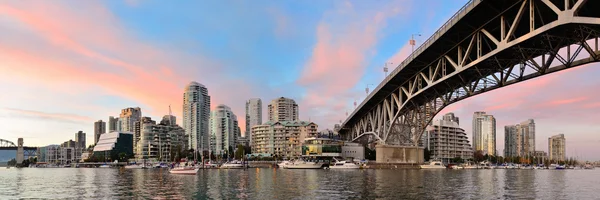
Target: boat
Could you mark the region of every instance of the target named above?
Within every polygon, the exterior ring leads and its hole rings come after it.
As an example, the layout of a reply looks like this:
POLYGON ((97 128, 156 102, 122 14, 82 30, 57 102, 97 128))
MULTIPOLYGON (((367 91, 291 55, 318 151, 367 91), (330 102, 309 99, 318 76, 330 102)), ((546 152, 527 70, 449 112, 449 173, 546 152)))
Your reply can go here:
POLYGON ((244 168, 244 166, 242 162, 238 161, 229 161, 231 162, 227 162, 220 166, 222 167, 219 168, 224 169, 240 169, 244 168))
POLYGON ((342 161, 340 161, 334 158, 335 162, 327 168, 332 169, 359 169, 360 167, 360 166, 352 162, 342 161))
POLYGON ((323 163, 311 161, 301 160, 298 160, 291 162, 286 165, 284 165, 284 169, 319 169, 323 167, 323 163))
POLYGON ((134 164, 135 165, 128 165, 123 168, 128 169, 145 169, 148 168, 142 165, 138 165, 134 164))
POLYGON ((291 163, 292 162, 294 161, 292 160, 287 161, 289 160, 287 160, 285 160, 277 164, 279 168, 285 168, 285 166, 291 163))
POLYGON ((556 164, 551 164, 548 169, 553 170, 557 169, 558 165, 556 164))
POLYGON ((104 164, 104 165, 99 166, 99 168, 110 168, 110 165, 108 165, 104 164))
POLYGON ((566 169, 565 165, 558 165, 554 168, 557 170, 562 170, 566 169))
POLYGON ((446 168, 443 164, 442 162, 438 161, 432 161, 432 162, 427 163, 423 165, 420 165, 420 168, 423 169, 446 169, 446 168))
POLYGON ((197 174, 197 173, 199 169, 196 168, 192 166, 182 166, 174 168, 168 171, 173 174, 184 174, 193 175, 197 174))
POLYGON ((595 168, 594 165, 590 164, 584 164, 586 165, 582 168, 587 169, 594 169, 595 168))

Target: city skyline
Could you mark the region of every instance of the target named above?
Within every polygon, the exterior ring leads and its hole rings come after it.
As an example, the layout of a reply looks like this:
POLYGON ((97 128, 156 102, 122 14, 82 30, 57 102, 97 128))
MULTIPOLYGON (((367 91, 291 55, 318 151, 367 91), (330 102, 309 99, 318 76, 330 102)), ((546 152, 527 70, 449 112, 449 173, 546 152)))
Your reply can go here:
MULTIPOLYGON (((0 80, 5 86, 0 91, 11 98, 1 98, 0 118, 9 126, 0 126, 1 138, 16 142, 16 138, 23 137, 27 145, 38 146, 60 143, 79 130, 87 133, 87 141, 93 141, 93 122, 117 115, 122 108, 141 107, 145 114, 155 119, 168 113, 168 105, 172 105, 176 117, 182 116, 182 88, 191 81, 197 81, 209 88, 212 108, 220 104, 230 105, 234 113, 244 113, 244 101, 256 96, 267 101, 282 96, 295 99, 300 106, 301 120, 312 120, 323 129, 331 128, 353 110, 353 102, 364 100, 366 85, 372 90, 384 78, 382 68, 386 62, 398 63, 411 52, 408 40, 411 34, 422 33, 416 40, 418 46, 467 1, 444 3, 428 1, 382 2, 376 5, 356 3, 325 3, 312 6, 307 3, 255 5, 239 2, 233 6, 220 3, 205 6, 206 12, 190 9, 197 6, 176 7, 180 14, 162 10, 163 6, 151 2, 137 1, 137 5, 123 2, 78 2, 68 6, 66 2, 39 3, 9 2, 0 6, 0 20, 10 23, 1 23, 0 27, 7 31, 0 33, 0 72, 0 80), (212 21, 210 10, 232 7, 240 12, 227 15, 217 21, 212 21), (197 23, 198 28, 188 29, 177 24, 159 23, 156 17, 147 13, 159 12, 166 22, 179 21, 183 24, 197 23), (184 33, 210 30, 215 33, 203 33, 197 38, 184 33), (252 27, 242 26, 256 21, 264 22, 252 27), (140 16, 150 17, 144 22, 135 19, 140 16), (78 8, 97 8, 84 13, 78 8)), ((600 73, 600 64, 590 64, 503 88, 453 104, 440 112, 436 118, 447 112, 453 112, 463 119, 467 119, 477 110, 485 111, 497 117, 497 152, 503 152, 504 126, 519 123, 519 119, 536 119, 536 147, 546 147, 545 141, 549 136, 564 133, 567 140, 567 155, 598 160, 600 156, 593 153, 594 147, 600 144, 600 127, 594 120, 594 115, 600 108, 600 96, 592 93, 600 87, 600 80, 595 79, 600 73)), ((469 136, 472 132, 470 120, 463 120, 462 126, 469 136)), ((245 131, 245 119, 239 118, 240 128, 245 131)), ((264 105, 262 113, 268 113, 264 105)))

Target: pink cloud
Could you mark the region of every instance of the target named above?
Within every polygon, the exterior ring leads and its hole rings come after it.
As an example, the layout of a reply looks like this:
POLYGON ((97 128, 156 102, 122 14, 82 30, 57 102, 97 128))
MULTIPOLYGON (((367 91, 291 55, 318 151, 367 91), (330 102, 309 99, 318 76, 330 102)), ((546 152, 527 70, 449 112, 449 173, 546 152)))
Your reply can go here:
POLYGON ((388 20, 408 10, 406 4, 402 6, 397 2, 391 5, 383 5, 374 9, 366 9, 356 10, 354 5, 348 1, 337 5, 336 9, 327 13, 317 27, 316 32, 317 41, 297 83, 307 89, 306 94, 301 103, 307 110, 314 110, 318 107, 330 107, 327 111, 319 110, 323 113, 327 112, 335 116, 336 120, 321 119, 328 125, 332 125, 331 121, 339 122, 338 118, 343 119, 347 100, 356 98, 360 95, 350 91, 359 81, 365 73, 368 60, 375 52, 374 48, 380 37, 380 31, 387 26, 388 20), (349 98, 340 98, 344 96, 349 98))
MULTIPOLYGON (((189 56, 171 51, 167 48, 155 46, 136 38, 121 25, 113 14, 99 1, 77 2, 75 6, 66 6, 56 2, 48 3, 39 2, 33 3, 19 1, 0 5, 0 16, 16 23, 3 24, 5 33, 19 33, 10 35, 9 42, 0 46, 0 68, 3 72, 2 76, 15 76, 31 82, 41 83, 53 90, 68 90, 74 88, 67 85, 76 85, 99 86, 106 93, 139 102, 143 108, 144 114, 160 115, 167 114, 168 105, 172 105, 175 115, 181 112, 183 86, 189 81, 211 79, 211 74, 221 73, 221 64, 204 58, 200 55, 189 56), (193 76, 199 70, 206 72, 199 76, 193 76), (196 66, 211 66, 200 69, 196 66)), ((229 92, 223 89, 208 88, 213 100, 212 105, 231 101, 219 91, 229 92)), ((244 83, 236 83, 243 88, 244 83)), ((237 111, 243 111, 238 107, 237 111)))
POLYGON ((4 108, 4 110, 8 111, 12 114, 16 115, 18 117, 35 117, 39 118, 56 120, 72 122, 81 122, 86 123, 92 120, 91 118, 84 116, 74 114, 60 113, 50 113, 37 111, 20 109, 12 108, 4 108))

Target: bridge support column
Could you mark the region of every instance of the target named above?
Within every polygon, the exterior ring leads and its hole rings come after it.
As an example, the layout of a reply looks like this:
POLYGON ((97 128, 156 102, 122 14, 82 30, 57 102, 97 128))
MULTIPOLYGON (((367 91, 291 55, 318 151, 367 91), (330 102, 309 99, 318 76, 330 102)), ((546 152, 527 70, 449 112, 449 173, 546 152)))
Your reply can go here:
POLYGON ((22 163, 24 159, 24 155, 23 142, 23 138, 18 138, 18 145, 17 150, 16 161, 18 165, 22 163))
POLYGON ((418 164, 423 163, 424 148, 422 147, 407 146, 391 145, 378 144, 375 148, 376 148, 376 163, 416 163, 418 164))

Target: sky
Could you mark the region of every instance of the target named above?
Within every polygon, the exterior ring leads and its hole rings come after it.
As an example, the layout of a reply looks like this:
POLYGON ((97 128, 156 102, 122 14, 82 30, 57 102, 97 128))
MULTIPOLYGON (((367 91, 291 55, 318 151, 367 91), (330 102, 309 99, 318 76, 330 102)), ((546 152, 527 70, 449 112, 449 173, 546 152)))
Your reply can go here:
MULTIPOLYGON (((73 1, 25 1, 9 0, 0 4, 0 138, 15 141, 22 136, 27 146, 42 146, 61 143, 73 138, 79 129, 87 133, 87 141, 93 141, 93 122, 99 120, 107 121, 109 116, 118 116, 122 108, 141 107, 143 115, 158 119, 169 112, 169 106, 180 121, 184 86, 193 80, 207 86, 213 108, 222 103, 232 108, 244 130, 245 100, 260 97, 263 101, 263 121, 267 119, 266 105, 273 99, 281 96, 295 99, 299 105, 300 120, 316 121, 320 129, 331 128, 354 110, 353 101, 361 102, 365 97, 365 87, 374 88, 384 77, 383 67, 387 62, 391 71, 411 52, 408 42, 412 34, 422 34, 415 38, 417 45, 426 39, 465 4, 467 0, 327 1, 183 1, 170 2, 147 0, 73 1)), ((500 89, 461 101, 446 108, 435 118, 452 111, 461 119, 461 125, 471 138, 471 119, 474 111, 485 111, 497 118, 497 150, 502 153, 504 144, 504 126, 519 123, 530 118, 536 121, 536 150, 547 150, 547 137, 564 132, 567 142, 567 155, 593 160, 600 160, 600 126, 597 113, 600 109, 599 81, 600 64, 589 64, 500 89)))

